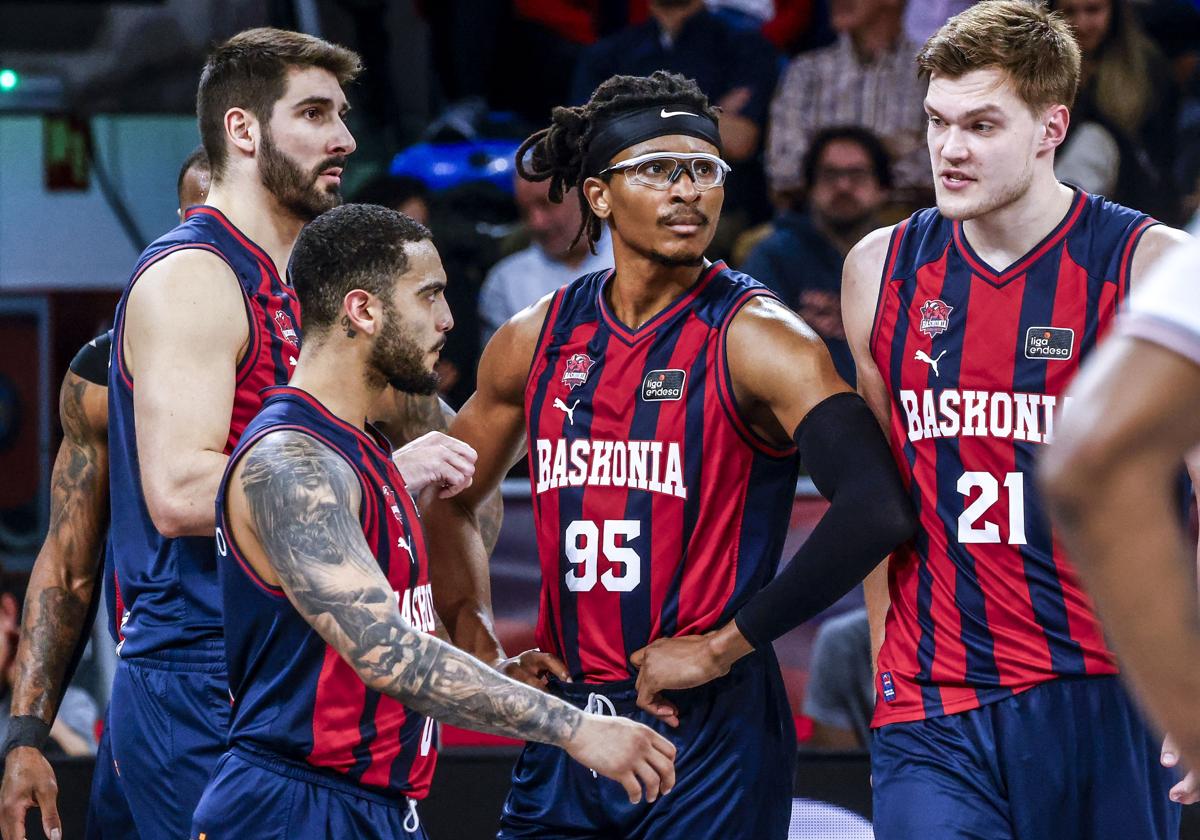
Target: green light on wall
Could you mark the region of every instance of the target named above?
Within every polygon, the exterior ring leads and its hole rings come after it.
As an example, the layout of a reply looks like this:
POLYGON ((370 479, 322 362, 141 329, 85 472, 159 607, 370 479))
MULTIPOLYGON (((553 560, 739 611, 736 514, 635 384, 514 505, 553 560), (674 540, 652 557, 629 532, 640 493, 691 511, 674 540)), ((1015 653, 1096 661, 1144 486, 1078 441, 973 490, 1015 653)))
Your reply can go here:
POLYGON ((18 73, 11 69, 5 68, 0 70, 0 92, 10 92, 16 89, 20 83, 20 77, 18 73))

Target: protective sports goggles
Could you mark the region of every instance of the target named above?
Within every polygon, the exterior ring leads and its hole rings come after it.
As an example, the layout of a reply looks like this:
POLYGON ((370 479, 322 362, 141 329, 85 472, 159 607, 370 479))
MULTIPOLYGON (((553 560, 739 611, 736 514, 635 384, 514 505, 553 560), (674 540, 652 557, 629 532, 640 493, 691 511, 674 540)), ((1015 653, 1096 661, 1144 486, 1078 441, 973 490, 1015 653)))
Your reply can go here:
POLYGON ((699 192, 722 186, 731 168, 723 159, 709 153, 667 154, 653 151, 607 167, 598 174, 605 175, 624 170, 627 181, 632 184, 638 184, 657 190, 667 190, 686 171, 699 192))

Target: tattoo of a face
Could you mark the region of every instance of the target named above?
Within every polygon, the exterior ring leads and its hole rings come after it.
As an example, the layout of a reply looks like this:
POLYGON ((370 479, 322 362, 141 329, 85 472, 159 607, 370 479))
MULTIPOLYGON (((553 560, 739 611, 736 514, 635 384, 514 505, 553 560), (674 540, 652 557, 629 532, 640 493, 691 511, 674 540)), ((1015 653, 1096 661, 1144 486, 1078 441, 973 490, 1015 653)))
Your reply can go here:
POLYGON ((362 501, 360 485, 349 465, 331 449, 302 433, 287 431, 268 434, 245 456, 240 479, 255 533, 292 604, 311 626, 349 661, 369 687, 396 698, 421 713, 455 725, 513 737, 563 745, 582 723, 582 712, 547 694, 512 681, 470 656, 412 627, 401 616, 395 595, 366 541, 357 515, 362 501))

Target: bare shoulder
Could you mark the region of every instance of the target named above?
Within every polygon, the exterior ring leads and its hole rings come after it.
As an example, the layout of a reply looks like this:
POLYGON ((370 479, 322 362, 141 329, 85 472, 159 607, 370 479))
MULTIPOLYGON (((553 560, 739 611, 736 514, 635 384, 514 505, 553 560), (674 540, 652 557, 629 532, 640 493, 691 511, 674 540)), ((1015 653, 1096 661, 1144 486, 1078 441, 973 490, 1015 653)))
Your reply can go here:
POLYGON ((1133 257, 1130 272, 1130 284, 1135 287, 1145 280, 1153 268, 1164 255, 1178 246, 1194 240, 1186 231, 1160 224, 1147 228, 1137 243, 1133 257))
POLYGON ((889 226, 874 230, 857 243, 849 252, 845 259, 843 273, 843 301, 857 302, 860 297, 870 292, 869 298, 872 305, 881 279, 895 226, 889 226))
POLYGON ((552 293, 517 313, 498 329, 484 349, 479 366, 477 390, 511 401, 522 401, 525 384, 541 332, 554 297, 552 293))

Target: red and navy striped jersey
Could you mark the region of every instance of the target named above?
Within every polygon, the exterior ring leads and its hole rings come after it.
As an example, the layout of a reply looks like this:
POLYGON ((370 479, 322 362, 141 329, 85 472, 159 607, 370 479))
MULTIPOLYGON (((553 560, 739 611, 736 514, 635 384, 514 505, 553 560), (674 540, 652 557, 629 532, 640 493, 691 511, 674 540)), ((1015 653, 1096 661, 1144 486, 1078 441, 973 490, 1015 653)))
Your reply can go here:
POLYGON ((757 282, 716 262, 688 292, 636 330, 620 324, 604 298, 611 271, 585 275, 557 292, 549 307, 526 385, 529 461, 542 581, 537 637, 540 648, 557 653, 576 681, 605 682, 630 678, 629 655, 656 638, 705 632, 723 624, 773 577, 779 562, 794 497, 798 466, 794 448, 779 449, 750 430, 735 404, 725 349, 727 330, 736 313, 753 297, 771 294, 757 282))
POLYGON ((215 207, 190 207, 186 220, 143 251, 116 309, 112 358, 109 374, 109 446, 111 519, 109 545, 115 568, 113 583, 121 636, 120 655, 127 658, 177 648, 199 646, 219 660, 222 630, 213 538, 204 537, 165 538, 157 531, 146 507, 139 470, 133 396, 134 380, 123 356, 125 311, 130 292, 147 268, 166 256, 187 249, 203 249, 218 255, 234 272, 242 289, 249 333, 248 344, 236 372, 236 389, 225 452, 231 451, 262 402, 260 389, 288 381, 299 353, 300 306, 289 286, 278 274, 270 257, 236 228, 215 207))
POLYGON ((435 722, 387 696, 368 688, 355 671, 293 607, 283 590, 264 581, 245 560, 227 523, 225 502, 229 479, 237 462, 262 437, 274 431, 292 430, 311 436, 338 454, 353 469, 362 491, 360 518, 363 533, 396 596, 402 615, 415 629, 432 634, 435 624, 426 547, 414 504, 392 459, 387 441, 370 426, 366 432, 337 418, 308 393, 287 386, 267 389, 263 409, 252 421, 232 455, 217 496, 217 546, 220 584, 225 607, 226 656, 233 707, 229 744, 296 761, 378 791, 419 799, 426 796, 436 763, 435 722))
POLYGON ((1079 191, 1063 221, 1027 255, 1001 272, 991 269, 973 252, 960 223, 946 220, 934 209, 920 211, 895 229, 887 256, 869 350, 891 396, 890 443, 921 521, 916 538, 893 553, 889 568, 890 609, 878 669, 876 726, 961 712, 993 702, 1053 678, 1115 673, 1116 664, 1091 605, 1061 549, 1039 499, 1032 472, 1039 448, 1050 440, 1063 393, 1081 363, 1107 329, 1128 291, 1132 254, 1142 233, 1154 222, 1145 215, 1079 191))

